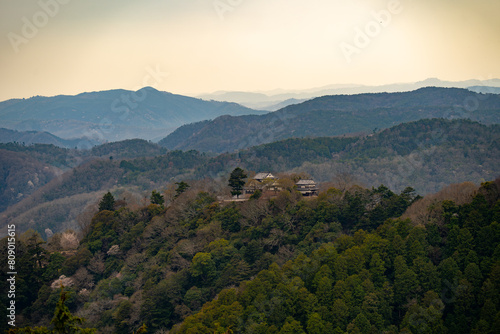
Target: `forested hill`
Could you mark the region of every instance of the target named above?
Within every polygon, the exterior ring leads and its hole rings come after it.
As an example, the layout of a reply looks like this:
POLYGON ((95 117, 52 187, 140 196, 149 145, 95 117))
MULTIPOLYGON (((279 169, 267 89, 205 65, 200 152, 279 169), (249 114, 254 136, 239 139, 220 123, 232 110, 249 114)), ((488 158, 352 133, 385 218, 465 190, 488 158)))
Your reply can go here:
MULTIPOLYGON (((497 254, 500 249, 500 205, 498 193, 500 182, 485 183, 474 198, 459 206, 450 198, 437 200, 434 207, 426 208, 435 215, 417 227, 411 220, 387 220, 371 232, 353 229, 349 234, 336 237, 332 243, 326 242, 329 218, 317 218, 315 227, 309 232, 310 240, 317 240, 319 247, 302 252, 282 265, 274 263, 251 279, 235 287, 226 288, 214 299, 174 328, 170 333, 205 333, 230 331, 234 333, 392 333, 496 333, 500 324, 500 259, 497 254)), ((199 253, 194 258, 191 272, 197 274, 196 260, 199 253)), ((318 211, 323 212, 324 206, 318 205, 318 211)), ((218 260, 217 254, 212 256, 213 262, 218 260)), ((210 274, 207 267, 203 273, 210 274)), ((302 240, 298 245, 307 245, 302 240)), ((464 195, 457 191, 456 196, 464 195)))
POLYGON ((235 154, 224 154, 212 159, 201 168, 207 175, 216 171, 227 161, 234 161, 251 170, 264 170, 306 172, 321 182, 327 182, 342 175, 351 175, 357 183, 372 186, 384 184, 401 191, 409 181, 421 193, 435 192, 449 184, 469 180, 476 182, 497 177, 500 173, 500 125, 492 125, 488 126, 467 120, 458 120, 432 119, 405 123, 369 136, 346 138, 333 137, 298 139, 288 139, 251 148, 235 154))
POLYGON ((66 140, 53 135, 53 134, 47 132, 35 131, 18 131, 0 128, 0 143, 20 143, 24 145, 39 144, 47 144, 65 148, 73 148, 78 146, 80 142, 85 140, 91 144, 98 144, 98 142, 93 142, 88 139, 80 139, 66 140))
MULTIPOLYGON (((96 329, 100 333, 136 333, 145 324, 149 333, 272 333, 334 334, 349 333, 495 333, 500 323, 500 179, 477 186, 468 183, 457 185, 420 200, 410 186, 398 194, 383 186, 370 189, 354 186, 342 190, 331 188, 307 201, 289 186, 274 198, 261 197, 244 202, 225 203, 218 201, 208 182, 190 182, 190 187, 167 201, 163 199, 134 209, 123 201, 119 204, 107 195, 102 197, 99 211, 86 224, 80 242, 73 232, 55 234, 45 245, 33 231, 18 237, 16 247, 16 307, 18 327, 49 326, 61 292, 57 284, 65 286, 66 320, 70 311, 85 320, 82 324, 75 322, 73 326, 96 329)), ((7 238, 3 238, 1 250, 7 251, 7 238)), ((8 289, 7 280, 1 280, 1 290, 8 289)), ((0 298, 4 306, 8 297, 4 293, 0 298)), ((7 270, 5 260, 0 269, 7 270)))
MULTIPOLYGON (((129 159, 143 157, 151 157, 166 154, 167 150, 153 143, 139 139, 132 139, 123 141, 104 144, 95 147, 90 150, 80 150, 63 148, 50 144, 0 143, 0 193, 0 213, 8 207, 25 199, 56 177, 82 164, 86 165, 92 160, 103 158, 111 160, 116 159, 129 159)), ((80 192, 84 192, 89 188, 80 188, 80 192)), ((91 179, 95 175, 86 175, 91 179)), ((86 183, 92 183, 89 178, 86 183)), ((38 204, 42 203, 38 199, 38 204)), ((25 209, 31 206, 27 205, 25 209)))
MULTIPOLYGON (((48 227, 57 231, 63 226, 75 226, 77 217, 86 205, 95 202, 95 197, 111 189, 122 196, 139 192, 138 196, 143 197, 140 192, 163 189, 183 180, 212 179, 227 180, 229 174, 235 166, 240 166, 249 171, 261 171, 307 173, 320 183, 343 179, 352 184, 359 184, 369 187, 383 184, 398 192, 410 184, 421 194, 433 193, 449 184, 470 181, 477 184, 500 175, 500 125, 485 125, 465 120, 432 119, 406 123, 368 136, 345 138, 331 137, 300 139, 289 139, 259 146, 233 154, 223 154, 214 157, 194 151, 171 151, 163 154, 158 146, 144 141, 126 141, 97 147, 92 151, 103 158, 89 161, 69 171, 45 185, 17 204, 8 208, 0 218, 3 228, 9 222, 15 223, 21 231, 32 227, 41 232, 48 227), (143 158, 129 158, 134 152, 145 153, 143 158)), ((47 149, 49 154, 39 154, 40 159, 50 163, 50 158, 58 158, 51 163, 68 164, 74 159, 70 151, 48 146, 19 147, 14 145, 11 149, 21 149, 33 156, 37 147, 47 149)), ((12 179, 4 179, 11 184, 15 184, 12 179)), ((19 184, 28 181, 20 178, 19 184)))
POLYGON ((184 124, 213 118, 223 115, 246 115, 260 112, 233 103, 209 101, 163 92, 150 87, 146 87, 137 91, 118 90, 84 93, 73 96, 35 97, 28 99, 16 99, 0 102, 0 117, 4 126, 10 129, 47 131, 63 138, 76 138, 86 137, 99 140, 102 142, 138 138, 151 140, 157 137, 161 138, 176 128, 184 124))
POLYGON ((370 133, 377 129, 388 128, 401 123, 427 118, 445 118, 450 119, 463 118, 488 124, 500 124, 500 96, 495 94, 478 94, 465 89, 429 87, 410 92, 328 96, 321 97, 298 104, 289 106, 275 112, 258 116, 220 117, 212 121, 181 127, 165 138, 159 144, 171 149, 195 149, 201 151, 226 152, 293 137, 315 137, 362 133, 370 133))

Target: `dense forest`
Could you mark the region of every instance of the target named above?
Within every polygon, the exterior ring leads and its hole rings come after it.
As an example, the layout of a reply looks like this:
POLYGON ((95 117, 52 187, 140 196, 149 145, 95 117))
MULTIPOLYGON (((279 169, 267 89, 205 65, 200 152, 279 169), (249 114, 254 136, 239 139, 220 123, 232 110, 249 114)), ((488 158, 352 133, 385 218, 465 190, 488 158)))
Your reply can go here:
MULTIPOLYGON (((146 329, 150 333, 253 333, 496 333, 500 322, 500 178, 477 187, 469 183, 449 187, 438 193, 421 198, 409 186, 398 194, 383 185, 369 189, 353 185, 342 189, 331 187, 314 198, 303 198, 294 188, 293 183, 274 196, 254 196, 246 202, 226 202, 218 200, 213 190, 218 187, 215 180, 204 180, 178 186, 172 194, 153 192, 147 204, 135 208, 109 193, 101 198, 98 212, 89 218, 80 235, 70 231, 55 234, 45 243, 37 232, 29 231, 17 237, 17 260, 16 301, 19 326, 53 326, 54 310, 61 310, 59 286, 64 285, 67 311, 86 320, 81 327, 97 329, 99 333, 129 333, 146 329)), ((6 280, 1 280, 2 291, 6 291, 6 280)), ((2 241, 2 251, 7 250, 5 237, 2 241)), ((7 297, 1 295, 4 306, 7 297)))
POLYGON ((432 119, 406 123, 367 136, 346 137, 295 138, 253 147, 233 153, 220 154, 216 156, 195 151, 167 151, 156 144, 141 140, 130 140, 98 146, 88 151, 63 149, 50 145, 28 145, 4 144, 0 147, 10 152, 2 156, 5 162, 4 167, 11 166, 11 170, 5 170, 0 181, 3 190, 8 196, 2 197, 2 205, 9 206, 0 218, 2 227, 14 222, 22 232, 32 227, 43 235, 47 227, 57 232, 67 228, 76 228, 81 215, 96 204, 98 198, 111 189, 115 195, 130 202, 134 197, 136 202, 143 202, 153 189, 164 189, 183 180, 219 179, 226 177, 235 166, 239 165, 250 172, 271 171, 275 173, 285 172, 306 173, 328 187, 328 183, 339 179, 348 179, 369 188, 384 184, 396 192, 402 192, 409 183, 422 195, 438 191, 449 184, 470 181, 478 184, 499 175, 500 128, 497 124, 488 126, 466 120, 432 119), (29 159, 35 158, 44 178, 34 179, 29 159))

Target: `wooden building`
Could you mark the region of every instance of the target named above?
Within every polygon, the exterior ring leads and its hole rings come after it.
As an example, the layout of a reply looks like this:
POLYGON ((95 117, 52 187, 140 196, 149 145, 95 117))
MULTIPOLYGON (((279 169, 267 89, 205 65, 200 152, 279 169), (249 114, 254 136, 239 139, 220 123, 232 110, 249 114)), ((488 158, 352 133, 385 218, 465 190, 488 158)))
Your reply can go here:
POLYGON ((318 194, 318 189, 317 185, 314 180, 310 179, 302 179, 304 180, 300 180, 296 183, 297 189, 303 196, 317 196, 318 194))
POLYGON ((276 183, 277 178, 272 173, 266 172, 262 172, 256 174, 252 179, 248 181, 244 188, 244 192, 247 194, 253 194, 257 190, 265 191, 273 187, 276 183))

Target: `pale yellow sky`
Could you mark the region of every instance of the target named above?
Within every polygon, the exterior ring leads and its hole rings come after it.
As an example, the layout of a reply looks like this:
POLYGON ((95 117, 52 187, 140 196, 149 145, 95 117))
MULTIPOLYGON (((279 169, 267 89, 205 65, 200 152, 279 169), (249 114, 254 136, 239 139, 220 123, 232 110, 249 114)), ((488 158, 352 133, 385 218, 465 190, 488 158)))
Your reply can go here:
POLYGON ((276 89, 303 89, 338 83, 377 84, 418 81, 431 77, 454 81, 473 79, 500 78, 498 59, 500 52, 500 0, 205 0, 1 0, 0 8, 0 100, 40 95, 77 94, 83 92, 120 88, 137 89, 149 84, 158 89, 186 95, 193 95, 221 90, 262 91, 276 89))

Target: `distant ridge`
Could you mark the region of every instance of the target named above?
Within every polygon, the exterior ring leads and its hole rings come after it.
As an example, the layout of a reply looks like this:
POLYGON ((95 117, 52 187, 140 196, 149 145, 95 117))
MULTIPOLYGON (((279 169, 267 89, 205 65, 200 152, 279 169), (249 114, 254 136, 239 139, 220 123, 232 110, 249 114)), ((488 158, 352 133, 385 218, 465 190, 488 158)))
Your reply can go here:
POLYGON ((93 141, 102 142, 136 138, 152 140, 161 138, 183 124, 215 118, 222 115, 240 115, 255 114, 260 112, 239 105, 235 103, 208 101, 185 96, 162 92, 150 87, 146 87, 137 91, 113 90, 98 92, 84 93, 73 96, 62 95, 51 97, 35 97, 28 99, 16 99, 0 102, 0 119, 4 128, 22 131, 46 131, 65 139, 85 137, 91 139, 88 146, 93 146, 93 141))
MULTIPOLYGON (((66 148, 72 148, 79 147, 81 142, 89 143, 89 139, 83 138, 79 138, 71 140, 63 139, 52 134, 44 131, 19 131, 0 128, 0 143, 12 143, 16 142, 20 144, 28 145, 35 144, 51 144, 59 147, 66 148)), ((90 142, 93 144, 97 144, 97 142, 90 142)))
MULTIPOLYGON (((367 93, 398 92, 412 91, 421 88, 430 86, 448 88, 468 88, 472 86, 479 87, 483 87, 500 88, 500 79, 475 80, 457 81, 443 81, 437 78, 429 78, 421 81, 410 83, 399 83, 374 86, 354 84, 337 84, 302 90, 287 90, 279 89, 270 91, 250 92, 246 92, 220 91, 209 94, 200 95, 197 97, 209 100, 236 102, 247 107, 270 111, 274 111, 279 110, 275 106, 279 104, 281 107, 292 104, 297 104, 296 100, 306 100, 327 95, 341 95, 345 94, 349 95, 367 93)), ((481 91, 484 93, 494 93, 490 91, 481 91)))
POLYGON ((370 133, 377 129, 383 129, 402 123, 426 118, 469 119, 487 124, 500 124, 500 96, 495 94, 479 95, 466 89, 452 88, 426 87, 411 92, 391 93, 371 93, 367 94, 323 96, 299 104, 291 105, 274 112, 263 115, 233 117, 229 116, 220 117, 208 122, 184 125, 159 142, 159 144, 169 149, 196 150, 219 153, 232 151, 287 138, 349 135, 363 133, 370 133))
POLYGON ((490 94, 500 94, 500 87, 482 86, 472 86, 467 88, 472 91, 477 93, 490 94))

